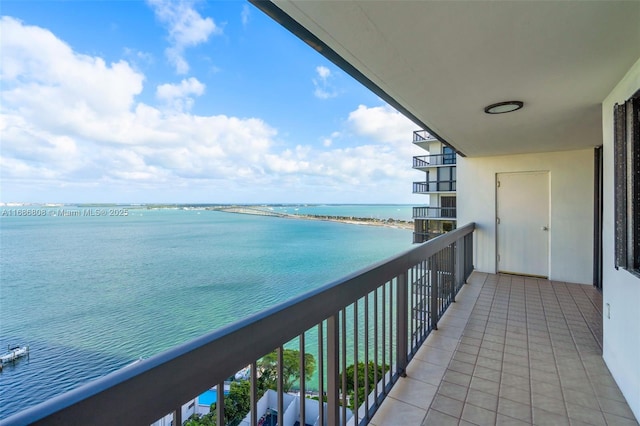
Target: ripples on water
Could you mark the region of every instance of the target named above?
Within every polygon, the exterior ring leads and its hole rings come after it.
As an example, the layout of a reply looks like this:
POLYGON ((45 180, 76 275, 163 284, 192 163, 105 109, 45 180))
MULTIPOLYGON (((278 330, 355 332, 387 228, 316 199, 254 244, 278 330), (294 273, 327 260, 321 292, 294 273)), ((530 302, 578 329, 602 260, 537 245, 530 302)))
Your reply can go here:
MULTIPOLYGON (((145 358, 283 301, 380 260, 411 248, 411 232, 404 230, 324 222, 248 216, 206 211, 154 210, 131 210, 128 217, 82 217, 2 218, 0 248, 0 351, 8 345, 25 344, 30 346, 30 357, 8 366, 0 374, 0 419, 122 367, 141 357, 145 358)), ((382 218, 391 215, 395 207, 375 206, 384 210, 382 218)))

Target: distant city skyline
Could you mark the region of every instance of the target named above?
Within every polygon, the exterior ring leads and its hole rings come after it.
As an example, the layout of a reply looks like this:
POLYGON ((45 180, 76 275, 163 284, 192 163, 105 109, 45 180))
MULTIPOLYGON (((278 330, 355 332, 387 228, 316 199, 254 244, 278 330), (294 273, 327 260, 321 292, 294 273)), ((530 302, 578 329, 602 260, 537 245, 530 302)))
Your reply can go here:
POLYGON ((248 2, 146 1, 65 2, 3 1, 0 28, 1 81, 0 108, 0 202, 89 203, 422 203, 411 191, 411 182, 420 178, 411 168, 411 156, 423 153, 411 143, 411 132, 418 127, 248 2))

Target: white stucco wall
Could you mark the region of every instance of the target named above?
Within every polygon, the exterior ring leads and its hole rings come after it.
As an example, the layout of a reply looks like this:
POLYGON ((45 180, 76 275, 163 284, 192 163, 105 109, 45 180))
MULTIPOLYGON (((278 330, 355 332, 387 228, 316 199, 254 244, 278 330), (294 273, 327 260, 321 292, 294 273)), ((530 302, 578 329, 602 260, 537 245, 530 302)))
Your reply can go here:
POLYGON ((640 419, 640 279, 623 270, 614 270, 614 199, 613 190, 614 186, 613 153, 613 105, 625 101, 640 89, 640 58, 603 103, 603 158, 604 162, 603 231, 603 305, 610 305, 610 319, 605 315, 603 320, 604 340, 603 357, 637 419, 640 419))
POLYGON ((496 190, 495 186, 496 174, 505 172, 548 171, 550 176, 550 252, 549 277, 553 280, 586 284, 592 284, 593 254, 593 193, 594 153, 592 149, 520 155, 469 158, 458 157, 457 178, 457 205, 458 227, 470 222, 476 222, 477 230, 474 236, 474 263, 476 270, 491 273, 496 273, 496 190))

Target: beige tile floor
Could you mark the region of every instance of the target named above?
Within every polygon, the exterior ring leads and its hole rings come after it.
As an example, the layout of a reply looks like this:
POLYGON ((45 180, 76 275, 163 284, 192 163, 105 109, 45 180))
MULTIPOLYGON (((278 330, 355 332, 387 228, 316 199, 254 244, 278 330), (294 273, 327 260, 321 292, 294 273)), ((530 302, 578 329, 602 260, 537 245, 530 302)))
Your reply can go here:
POLYGON ((639 425, 611 376, 601 356, 602 329, 601 294, 589 285, 568 284, 532 278, 486 274, 474 272, 440 322, 408 366, 407 377, 399 380, 370 423, 374 426, 397 425, 576 425, 639 425))

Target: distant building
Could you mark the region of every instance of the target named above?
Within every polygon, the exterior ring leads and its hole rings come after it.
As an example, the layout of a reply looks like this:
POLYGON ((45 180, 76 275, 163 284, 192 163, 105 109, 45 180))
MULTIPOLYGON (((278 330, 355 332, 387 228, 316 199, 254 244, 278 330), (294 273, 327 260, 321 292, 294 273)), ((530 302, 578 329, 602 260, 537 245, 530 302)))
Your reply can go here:
POLYGON ((425 181, 413 182, 413 193, 429 195, 428 206, 413 207, 414 230, 413 237, 413 243, 421 243, 456 228, 456 154, 453 149, 434 138, 425 131, 413 131, 413 143, 427 151, 429 155, 413 156, 413 168, 425 173, 425 181))
MULTIPOLYGON (((319 411, 321 405, 319 401, 307 398, 304 399, 305 405, 305 414, 304 425, 300 424, 300 395, 285 394, 283 396, 283 425, 310 426, 321 426, 319 420, 319 411)), ((272 390, 267 390, 257 404, 257 411, 258 425, 269 426, 273 426, 277 425, 277 418, 278 394, 272 390)), ((238 426, 249 426, 251 423, 251 415, 250 412, 238 426)), ((347 421, 351 420, 353 416, 352 410, 347 409, 346 412, 347 421)), ((325 419, 328 417, 327 412, 327 404, 323 402, 322 406, 325 414, 325 419)), ((340 424, 344 424, 341 417, 340 424)), ((340 411, 340 416, 342 417, 342 411, 340 411)))

